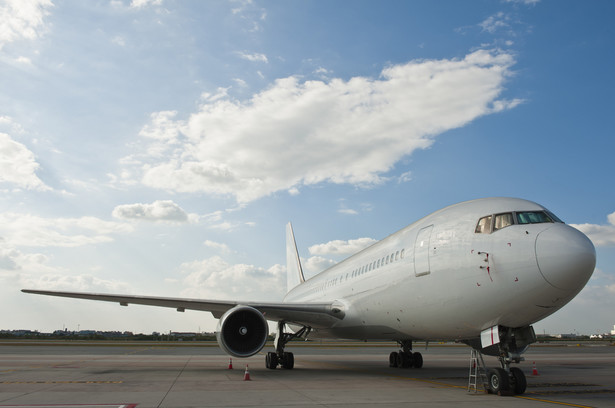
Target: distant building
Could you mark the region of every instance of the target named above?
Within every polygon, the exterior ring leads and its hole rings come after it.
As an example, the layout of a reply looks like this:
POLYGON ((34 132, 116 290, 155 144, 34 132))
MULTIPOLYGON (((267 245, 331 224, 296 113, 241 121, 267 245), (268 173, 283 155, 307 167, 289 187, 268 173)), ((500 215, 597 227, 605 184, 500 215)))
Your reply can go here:
POLYGON ((614 329, 610 332, 612 336, 615 336, 615 326, 614 324, 614 329))
POLYGON ((555 335, 555 338, 564 339, 572 339, 577 337, 577 335, 573 333, 569 334, 561 334, 555 335))

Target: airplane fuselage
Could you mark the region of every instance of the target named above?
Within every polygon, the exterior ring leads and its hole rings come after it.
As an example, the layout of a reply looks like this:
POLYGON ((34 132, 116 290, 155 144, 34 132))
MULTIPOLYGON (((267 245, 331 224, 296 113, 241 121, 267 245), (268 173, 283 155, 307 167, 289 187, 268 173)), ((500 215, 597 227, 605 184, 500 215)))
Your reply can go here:
POLYGON ((360 339, 466 339, 478 336, 484 329, 499 325, 515 328, 529 325, 553 313, 571 300, 585 285, 595 267, 595 252, 591 241, 579 231, 561 222, 544 207, 526 200, 506 198, 488 198, 456 204, 429 215, 299 285, 287 294, 285 301, 296 302, 332 301, 341 308, 346 316, 331 327, 312 327, 315 336, 360 339))

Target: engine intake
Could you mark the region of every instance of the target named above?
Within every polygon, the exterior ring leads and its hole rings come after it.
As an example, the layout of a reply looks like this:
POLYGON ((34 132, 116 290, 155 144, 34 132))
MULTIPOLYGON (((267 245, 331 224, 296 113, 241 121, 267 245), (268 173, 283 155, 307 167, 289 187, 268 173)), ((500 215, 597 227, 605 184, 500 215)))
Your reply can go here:
POLYGON ((264 346, 266 342, 269 328, 267 322, 262 313, 253 307, 238 305, 225 313, 219 320, 216 336, 219 345, 226 353, 236 357, 249 357, 259 352, 264 346))

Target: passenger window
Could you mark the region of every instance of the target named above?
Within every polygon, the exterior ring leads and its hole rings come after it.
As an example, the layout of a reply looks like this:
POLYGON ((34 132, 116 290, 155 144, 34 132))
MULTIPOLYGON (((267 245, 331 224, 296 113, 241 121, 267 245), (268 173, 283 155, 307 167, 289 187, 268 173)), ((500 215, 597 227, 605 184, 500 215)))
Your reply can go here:
POLYGON ((490 233, 491 231, 492 216, 490 214, 489 216, 483 217, 478 221, 475 231, 475 233, 486 234, 490 233))
POLYGON ((402 260, 404 258, 405 250, 406 249, 402 249, 401 252, 400 256, 402 260))
POLYGON ((399 260, 399 251, 397 251, 395 255, 395 259, 396 261, 399 260))
POLYGON ((495 216, 495 220, 494 231, 502 229, 511 225, 513 225, 513 218, 512 213, 506 213, 502 214, 499 214, 495 216))
POLYGON ((387 265, 389 262, 389 255, 386 256, 386 261, 385 261, 387 265))

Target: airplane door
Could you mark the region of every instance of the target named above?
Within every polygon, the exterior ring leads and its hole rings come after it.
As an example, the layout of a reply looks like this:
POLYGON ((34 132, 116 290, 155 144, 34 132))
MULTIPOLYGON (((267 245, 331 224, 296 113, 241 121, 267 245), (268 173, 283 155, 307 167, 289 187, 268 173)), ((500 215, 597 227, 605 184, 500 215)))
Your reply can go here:
POLYGON ((429 250, 430 246, 430 241, 433 225, 431 225, 420 230, 417 235, 414 248, 414 260, 415 276, 420 276, 430 274, 429 250))

